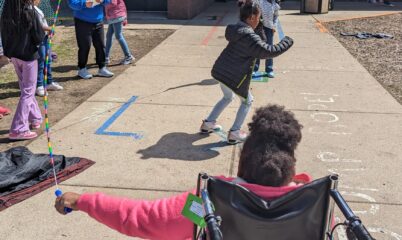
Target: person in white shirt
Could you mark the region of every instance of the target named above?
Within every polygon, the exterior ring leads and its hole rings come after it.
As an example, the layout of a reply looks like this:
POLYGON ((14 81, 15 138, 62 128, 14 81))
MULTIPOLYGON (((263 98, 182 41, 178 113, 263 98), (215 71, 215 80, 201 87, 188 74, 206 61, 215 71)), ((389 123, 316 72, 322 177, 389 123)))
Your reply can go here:
MULTIPOLYGON (((267 44, 273 45, 273 38, 276 31, 276 27, 278 23, 278 20, 280 7, 276 0, 255 0, 258 2, 261 9, 263 22, 263 28, 266 35, 267 44)), ((275 76, 273 69, 273 59, 266 59, 265 67, 265 71, 264 75, 268 76, 270 78, 274 78, 275 76)), ((259 69, 260 65, 260 61, 261 60, 257 59, 254 70, 256 73, 259 69)))
MULTIPOLYGON (((44 88, 44 78, 45 60, 46 54, 49 50, 48 46, 49 34, 51 30, 48 24, 44 14, 38 6, 42 0, 34 0, 34 7, 42 25, 44 31, 45 31, 46 35, 43 41, 39 47, 38 54, 39 52, 38 67, 38 77, 37 84, 36 95, 40 96, 44 96, 45 93, 44 88)), ((48 62, 49 66, 47 72, 47 91, 58 91, 63 89, 63 87, 53 80, 51 67, 52 59, 49 54, 49 58, 48 62)))

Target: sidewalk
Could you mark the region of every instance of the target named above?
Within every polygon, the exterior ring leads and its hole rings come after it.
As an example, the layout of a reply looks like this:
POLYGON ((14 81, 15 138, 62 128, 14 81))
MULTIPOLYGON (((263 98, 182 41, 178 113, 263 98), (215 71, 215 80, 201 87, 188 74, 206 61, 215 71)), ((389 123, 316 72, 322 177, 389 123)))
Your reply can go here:
MULTIPOLYGON (((216 4, 185 25, 175 25, 176 32, 142 59, 63 119, 52 128, 52 140, 56 154, 85 157, 94 160, 96 164, 81 174, 61 184, 62 191, 91 192, 100 191, 129 197, 150 199, 167 196, 194 188, 198 172, 203 171, 213 174, 236 175, 239 146, 228 146, 222 143, 222 137, 213 133, 210 137, 198 134, 199 126, 221 95, 219 87, 210 77, 211 67, 225 45, 224 31, 227 24, 235 22, 237 18, 237 9, 232 2, 216 4), (126 103, 127 108, 120 109, 126 103)), ((297 10, 282 10, 280 18, 284 32, 296 40, 293 49, 275 60, 277 78, 267 83, 252 83, 252 90, 255 97, 254 108, 270 103, 280 104, 293 111, 304 126, 302 142, 297 151, 298 172, 309 172, 315 179, 334 172, 340 173, 340 189, 353 208, 372 232, 383 232, 374 236, 378 239, 402 239, 402 214, 401 170, 402 108, 362 66, 330 34, 320 32, 316 25, 316 20, 310 15, 297 15, 297 10)), ((59 216, 53 208, 54 189, 50 189, 0 213, 0 237, 7 240, 40 239, 129 239, 103 226, 81 213, 74 213, 67 216, 59 216)), ((226 129, 230 126, 238 106, 237 100, 225 111, 220 121, 226 129)), ((47 152, 46 142, 44 135, 28 147, 35 152, 47 152)))

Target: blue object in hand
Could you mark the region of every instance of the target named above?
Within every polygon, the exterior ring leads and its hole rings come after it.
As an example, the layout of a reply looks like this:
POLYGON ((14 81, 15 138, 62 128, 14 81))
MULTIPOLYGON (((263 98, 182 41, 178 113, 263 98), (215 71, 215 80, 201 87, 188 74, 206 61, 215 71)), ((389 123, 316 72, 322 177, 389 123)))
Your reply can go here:
MULTIPOLYGON (((62 192, 60 189, 57 189, 55 192, 56 197, 61 197, 63 193, 62 192)), ((64 210, 65 213, 67 214, 72 212, 73 210, 70 208, 65 207, 64 210)))

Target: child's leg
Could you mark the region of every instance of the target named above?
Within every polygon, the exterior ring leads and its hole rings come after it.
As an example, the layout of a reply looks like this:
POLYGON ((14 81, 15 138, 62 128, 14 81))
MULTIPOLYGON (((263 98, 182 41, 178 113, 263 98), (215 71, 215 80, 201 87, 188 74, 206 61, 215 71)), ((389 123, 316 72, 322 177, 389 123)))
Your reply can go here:
POLYGON ((44 85, 44 73, 45 61, 46 49, 46 45, 45 40, 39 47, 38 52, 39 56, 38 63, 38 72, 37 83, 37 87, 43 87, 44 85))
POLYGON ((110 58, 110 53, 112 46, 113 41, 114 29, 113 24, 109 24, 108 29, 106 36, 106 57, 107 59, 110 58))
POLYGON ((254 99, 250 91, 249 90, 247 99, 243 100, 243 98, 240 107, 237 113, 236 118, 234 122, 232 127, 231 127, 230 131, 236 131, 241 129, 244 122, 251 108, 253 100, 254 99))
POLYGON ((217 103, 208 117, 207 117, 206 121, 208 122, 212 122, 216 121, 219 116, 223 111, 229 104, 233 99, 234 98, 234 94, 231 89, 227 87, 223 84, 220 84, 223 94, 223 98, 217 103))
POLYGON ((98 23, 92 33, 92 38, 93 44, 95 48, 96 58, 96 62, 98 65, 100 70, 101 69, 106 66, 105 65, 106 56, 105 52, 105 48, 104 29, 102 21, 101 23, 98 23))
MULTIPOLYGON (((273 45, 273 41, 274 33, 272 29, 268 28, 264 28, 265 33, 267 38, 267 44, 272 45, 273 45)), ((266 59, 265 70, 268 73, 273 72, 273 60, 271 57, 270 59, 266 59)))
POLYGON ((122 49, 124 53, 125 57, 130 57, 131 55, 131 53, 127 43, 124 37, 123 32, 123 22, 121 22, 113 24, 116 39, 118 40, 122 49))
POLYGON ((49 40, 47 35, 45 38, 45 42, 46 46, 45 44, 46 53, 44 54, 49 54, 48 58, 48 62, 47 77, 47 84, 51 84, 53 83, 52 70, 52 66, 51 68, 52 62, 51 51, 49 51, 49 47, 48 42, 49 40))
POLYGON ((92 30, 93 24, 85 22, 81 20, 77 19, 75 19, 75 29, 78 48, 79 48, 78 53, 78 65, 79 69, 81 69, 86 68, 92 40, 92 30))
POLYGON ((254 70, 252 71, 257 72, 259 70, 260 60, 261 59, 256 59, 255 65, 254 66, 254 70))
POLYGON ((35 98, 35 91, 37 78, 37 74, 38 64, 36 60, 28 62, 13 58, 12 61, 19 79, 19 84, 21 92, 21 95, 11 127, 10 132, 16 134, 25 132, 29 131, 29 121, 36 122, 41 122, 42 118, 40 110, 37 102, 35 98))

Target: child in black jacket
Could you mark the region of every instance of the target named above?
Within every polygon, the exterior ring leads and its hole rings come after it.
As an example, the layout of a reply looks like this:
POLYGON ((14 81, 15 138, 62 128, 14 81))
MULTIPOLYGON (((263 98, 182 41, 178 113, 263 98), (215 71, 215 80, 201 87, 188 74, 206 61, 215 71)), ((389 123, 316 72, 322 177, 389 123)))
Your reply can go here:
POLYGON ((42 115, 35 97, 36 84, 38 71, 38 64, 37 59, 39 58, 38 49, 39 44, 43 41, 45 35, 38 17, 35 12, 32 0, 5 0, 1 21, 1 35, 4 51, 4 55, 10 58, 15 68, 16 73, 18 76, 21 93, 20 99, 14 116, 9 135, 10 140, 22 140, 31 139, 37 137, 36 133, 30 131, 30 127, 33 129, 39 129, 42 122, 42 115))
POLYGON ((251 107, 253 97, 249 90, 250 86, 251 78, 256 59, 264 59, 276 57, 288 50, 293 44, 293 40, 287 36, 275 45, 269 45, 261 39, 259 35, 255 33, 255 29, 259 23, 261 15, 261 11, 258 4, 251 0, 245 0, 240 7, 240 20, 237 24, 229 25, 226 29, 225 36, 229 43, 218 58, 215 63, 212 70, 212 76, 221 83, 220 85, 224 96, 215 106, 209 116, 203 122, 200 129, 202 133, 209 133, 215 130, 221 129, 221 126, 217 125, 216 121, 219 116, 232 100, 235 94, 240 97, 242 102, 228 136, 228 144, 234 144, 245 141, 247 134, 240 130, 251 107))

